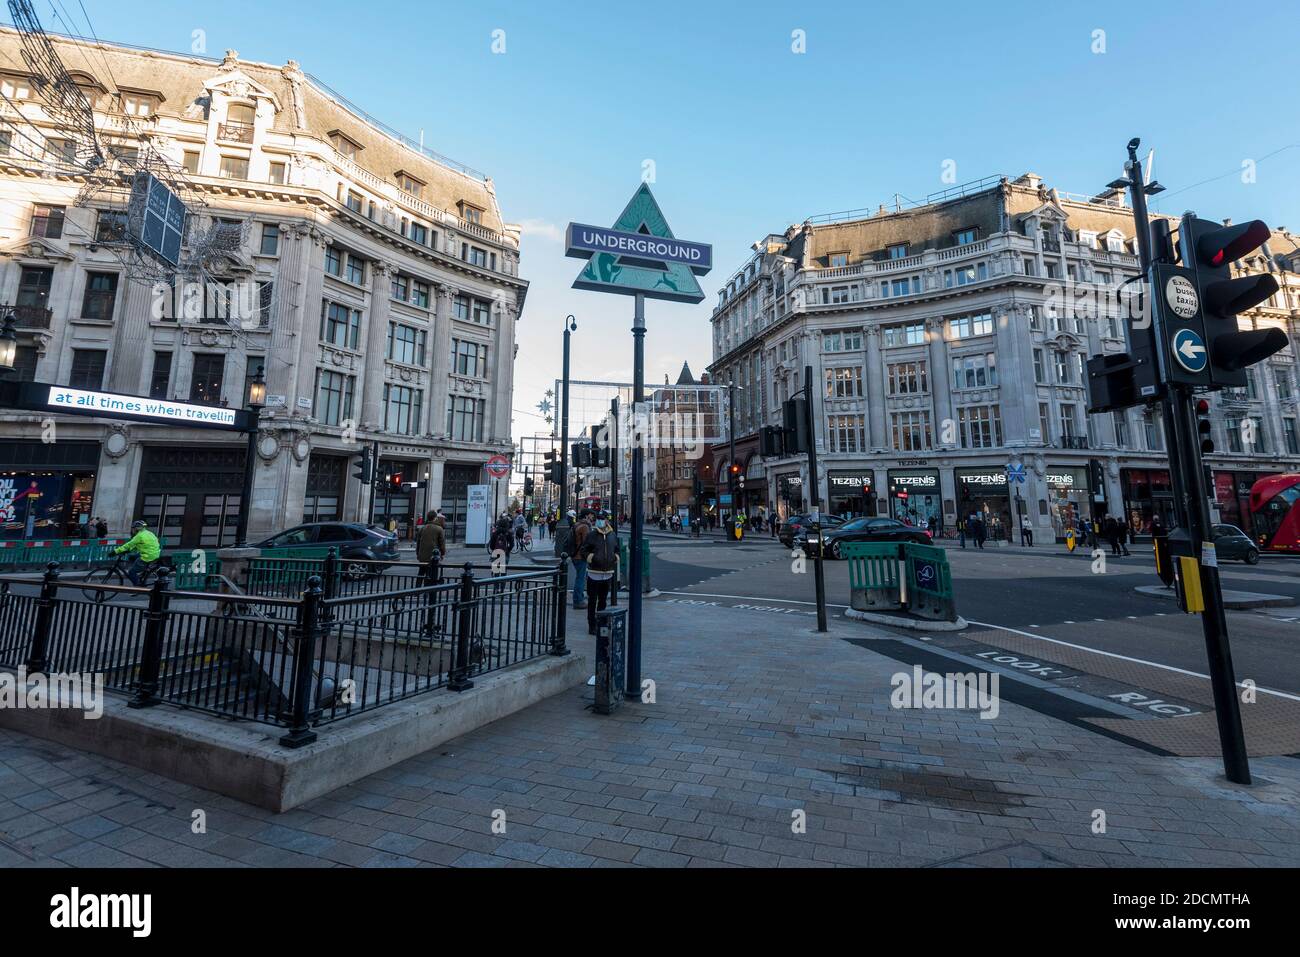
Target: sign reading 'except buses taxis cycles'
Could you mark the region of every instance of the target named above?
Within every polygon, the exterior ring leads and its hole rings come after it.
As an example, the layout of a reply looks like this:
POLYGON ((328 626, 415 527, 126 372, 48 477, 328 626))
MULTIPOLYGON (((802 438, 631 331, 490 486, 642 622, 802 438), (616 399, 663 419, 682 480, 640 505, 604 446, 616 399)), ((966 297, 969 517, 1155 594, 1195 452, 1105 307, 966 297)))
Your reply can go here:
POLYGON ((60 413, 184 426, 249 431, 256 428, 256 419, 250 410, 228 408, 95 390, 79 389, 36 382, 21 382, 16 390, 6 390, 2 404, 32 411, 60 413))

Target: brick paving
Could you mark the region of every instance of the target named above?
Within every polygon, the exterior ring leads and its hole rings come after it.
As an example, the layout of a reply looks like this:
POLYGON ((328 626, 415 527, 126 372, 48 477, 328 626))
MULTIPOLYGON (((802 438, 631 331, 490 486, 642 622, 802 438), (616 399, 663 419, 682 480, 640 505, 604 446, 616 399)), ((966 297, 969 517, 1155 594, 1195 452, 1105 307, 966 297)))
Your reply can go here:
MULTIPOLYGON (((592 689, 580 686, 280 816, 118 763, 12 732, 0 731, 0 866, 697 867, 924 866, 969 867, 1148 866, 1295 866, 1300 860, 1300 761, 1283 757, 1255 761, 1256 787, 1228 785, 1215 759, 1163 758, 1004 701, 993 721, 968 710, 893 710, 888 700, 898 663, 841 639, 872 634, 866 626, 836 621, 830 637, 811 633, 808 618, 647 601, 644 677, 655 680, 655 704, 631 703, 609 718, 588 711, 592 689), (1092 833, 1097 810, 1106 812, 1106 833, 1092 833), (191 830, 196 809, 206 816, 206 833, 191 830)), ((585 636, 574 647, 590 652, 585 636)))

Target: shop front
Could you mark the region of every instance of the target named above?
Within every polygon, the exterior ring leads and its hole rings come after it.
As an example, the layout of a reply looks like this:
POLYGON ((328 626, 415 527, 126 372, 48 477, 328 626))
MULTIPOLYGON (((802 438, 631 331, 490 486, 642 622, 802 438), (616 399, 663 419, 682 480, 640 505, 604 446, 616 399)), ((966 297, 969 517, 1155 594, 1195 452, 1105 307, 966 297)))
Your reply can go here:
POLYGON ((1250 498, 1250 491, 1255 482, 1275 473, 1227 471, 1215 470, 1213 474, 1214 486, 1213 490, 1216 504, 1219 510, 1221 523, 1233 525, 1241 529, 1248 535, 1255 537, 1255 530, 1251 527, 1250 498))
POLYGON ((0 444, 0 539, 75 538, 91 536, 96 477, 100 450, 98 443, 65 441, 54 443, 7 441, 0 444))
POLYGON ((1011 530, 1013 526, 1011 501, 1006 470, 999 467, 954 470, 958 501, 958 521, 964 521, 974 514, 982 520, 989 540, 1011 540, 1011 530))
POLYGON ((939 528, 942 524, 940 475, 937 469, 908 469, 904 470, 890 470, 887 477, 891 517, 906 524, 920 526, 924 522, 927 528, 939 528))
POLYGON ((346 488, 348 456, 313 451, 309 460, 303 519, 304 523, 341 521, 343 513, 343 501, 346 488))
POLYGON ((873 473, 869 468, 859 471, 829 471, 828 476, 828 500, 830 514, 847 517, 874 516, 876 512, 876 502, 873 487, 873 473))
POLYGON ((1092 518, 1089 502, 1090 498, 1086 468, 1069 466, 1048 466, 1046 476, 1048 506, 1054 534, 1058 542, 1063 541, 1067 528, 1078 528, 1078 523, 1081 518, 1085 520, 1092 518))
POLYGON ((1126 469, 1121 469, 1121 484, 1124 508, 1130 527, 1135 534, 1150 534, 1153 520, 1158 517, 1166 531, 1175 527, 1174 502, 1169 472, 1163 469, 1126 469))
POLYGON ((776 475, 776 491, 777 499, 776 506, 779 518, 783 521, 788 520, 790 516, 804 513, 804 501, 802 477, 798 471, 790 473, 776 475))

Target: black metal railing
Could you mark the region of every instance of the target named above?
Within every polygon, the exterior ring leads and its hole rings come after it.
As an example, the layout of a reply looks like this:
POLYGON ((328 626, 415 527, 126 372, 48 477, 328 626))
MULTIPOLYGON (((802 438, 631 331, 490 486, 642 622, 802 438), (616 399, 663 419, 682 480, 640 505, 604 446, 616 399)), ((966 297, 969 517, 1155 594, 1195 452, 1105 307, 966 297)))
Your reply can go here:
MULTIPOLYGON (((476 577, 474 564, 444 567, 435 562, 416 567, 420 575, 384 576, 389 588, 332 595, 323 575, 309 575, 297 595, 261 595, 173 590, 165 572, 149 588, 96 584, 94 592, 109 600, 91 601, 79 577, 60 578, 58 563, 51 563, 40 581, 0 575, 0 666, 39 672, 100 674, 107 689, 130 694, 132 708, 169 703, 230 718, 257 721, 290 729, 281 742, 294 747, 316 739, 314 728, 437 689, 467 690, 475 677, 545 655, 566 655, 564 567, 534 566, 511 573, 476 577)), ((323 561, 339 585, 333 556, 323 561)))

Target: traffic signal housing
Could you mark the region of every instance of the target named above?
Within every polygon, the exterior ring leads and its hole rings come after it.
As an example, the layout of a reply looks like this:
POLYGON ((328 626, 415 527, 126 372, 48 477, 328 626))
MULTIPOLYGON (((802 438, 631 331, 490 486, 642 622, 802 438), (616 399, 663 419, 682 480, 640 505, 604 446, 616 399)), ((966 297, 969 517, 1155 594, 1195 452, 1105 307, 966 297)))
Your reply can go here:
POLYGON ((798 397, 786 400, 783 404, 783 417, 784 451, 786 455, 807 453, 810 448, 810 437, 808 433, 806 417, 806 398, 798 397))
POLYGON ((575 467, 582 468, 588 468, 592 466, 592 448, 587 442, 574 442, 571 446, 571 455, 572 463, 575 467))
POLYGON ((776 457, 781 457, 785 454, 784 443, 784 429, 778 426, 764 426, 760 432, 760 455, 765 458, 776 457))
POLYGON ((1210 413, 1210 402, 1204 398, 1198 398, 1195 403, 1197 437, 1201 454, 1206 455, 1213 453, 1215 448, 1211 435, 1211 423, 1208 417, 1210 413))
POLYGON ((534 480, 530 477, 526 477, 523 484, 523 494, 526 496, 531 496, 534 494, 535 488, 534 480))
POLYGON ((1276 328, 1242 330, 1236 316, 1260 304, 1276 293, 1279 287, 1276 278, 1269 273, 1232 278, 1231 265, 1267 242, 1270 237, 1269 227, 1259 219, 1228 227, 1189 215, 1184 216, 1180 229, 1179 244, 1183 266, 1195 271, 1209 357, 1210 379, 1213 386, 1239 388, 1247 386, 1246 368, 1287 347, 1286 333, 1276 328))
POLYGON ((364 485, 370 485, 374 479, 373 461, 370 446, 364 446, 354 468, 353 476, 364 485))

